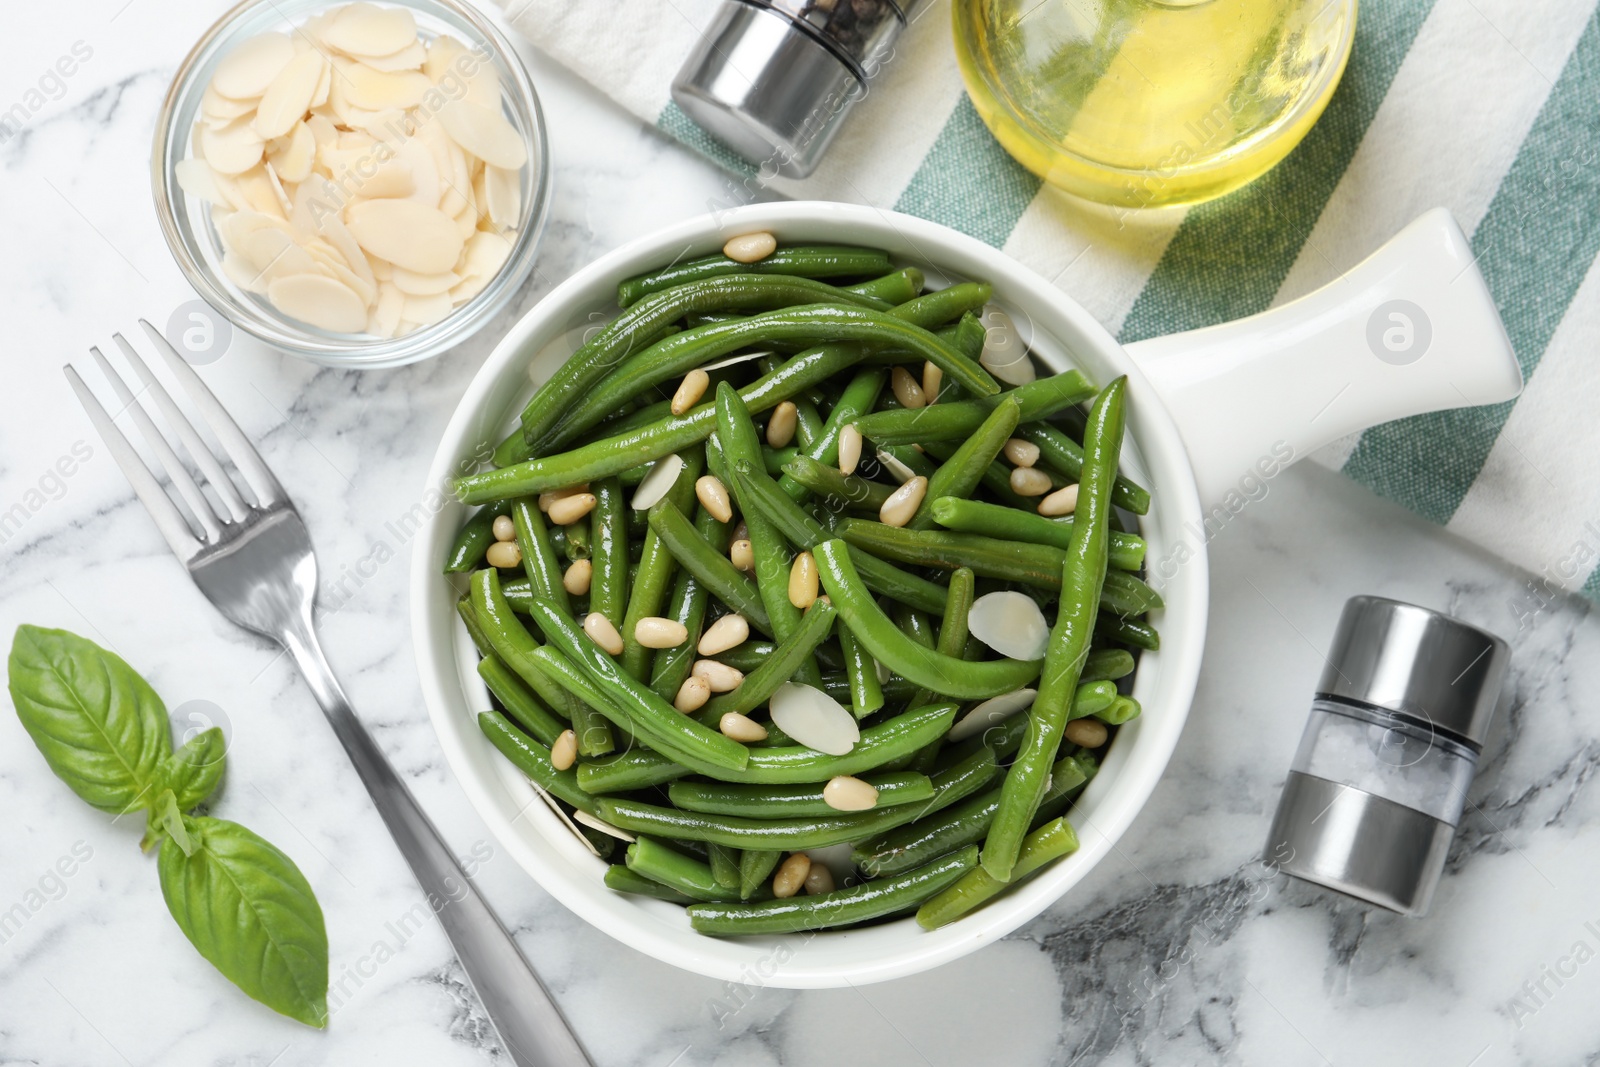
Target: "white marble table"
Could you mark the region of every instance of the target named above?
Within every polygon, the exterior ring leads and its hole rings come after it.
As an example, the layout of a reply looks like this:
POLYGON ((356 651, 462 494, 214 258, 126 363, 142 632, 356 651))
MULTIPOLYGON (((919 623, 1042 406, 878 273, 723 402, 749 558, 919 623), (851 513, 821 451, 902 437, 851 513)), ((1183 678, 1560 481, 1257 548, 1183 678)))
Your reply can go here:
MULTIPOLYGON (((536 282, 481 338, 440 359, 394 372, 322 371, 240 341, 204 375, 262 447, 307 516, 322 560, 328 649, 377 737, 461 854, 477 857, 486 890, 603 1065, 1310 1063, 1489 1065, 1591 1062, 1600 1052, 1600 994, 1597 797, 1591 779, 1600 757, 1600 631, 1581 602, 1554 602, 1519 633, 1513 604, 1525 577, 1325 471, 1296 467, 1215 540, 1208 664, 1179 751, 1153 800, 1117 849, 1068 899, 1006 941, 919 978, 829 993, 737 988, 676 971, 608 939, 558 906, 495 846, 442 761, 417 693, 406 615, 408 546, 389 524, 416 499, 436 436, 495 335, 557 280, 630 235, 727 199, 722 177, 531 57, 545 100, 555 154, 555 203, 536 282), (1446 609, 1513 638, 1516 704, 1497 726, 1431 918, 1404 921, 1271 875, 1256 860, 1340 605, 1354 593, 1377 592, 1446 609)), ((24 621, 74 629, 113 647, 148 676, 179 714, 219 709, 233 739, 230 780, 216 811, 256 828, 290 852, 317 888, 329 922, 336 1015, 325 1034, 283 1020, 245 999, 197 957, 168 919, 136 830, 87 809, 52 777, 8 707, 0 720, 0 971, 0 1065, 474 1064, 504 1061, 437 928, 403 931, 421 899, 291 665, 220 619, 188 584, 71 400, 57 368, 145 316, 158 322, 191 298, 162 242, 150 210, 146 162, 156 106, 178 57, 223 4, 94 0, 78 5, 13 5, 5 17, 14 60, 0 79, 0 110, 20 102, 27 125, 0 144, 0 226, 7 311, 0 409, 0 511, 25 510, 3 533, 0 630, 24 621), (93 54, 59 85, 38 81, 78 41, 93 54), (64 479, 48 472, 82 442, 93 452, 64 479)))

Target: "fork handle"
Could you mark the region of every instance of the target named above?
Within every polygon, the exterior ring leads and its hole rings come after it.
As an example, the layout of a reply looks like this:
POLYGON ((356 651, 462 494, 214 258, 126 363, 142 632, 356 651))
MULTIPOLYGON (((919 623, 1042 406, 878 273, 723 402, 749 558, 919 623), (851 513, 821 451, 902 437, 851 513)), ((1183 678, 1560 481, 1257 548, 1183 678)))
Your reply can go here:
POLYGON ((515 1067, 592 1067, 592 1063, 541 980, 531 969, 511 937, 357 717, 323 653, 309 618, 279 638, 299 667, 440 922, 509 1057, 515 1067))

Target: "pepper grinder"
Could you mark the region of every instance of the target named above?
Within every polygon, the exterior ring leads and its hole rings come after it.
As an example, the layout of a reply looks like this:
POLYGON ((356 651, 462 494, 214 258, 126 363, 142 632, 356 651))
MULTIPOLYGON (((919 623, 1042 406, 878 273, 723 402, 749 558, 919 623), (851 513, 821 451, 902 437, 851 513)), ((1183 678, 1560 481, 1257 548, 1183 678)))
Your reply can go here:
POLYGON ((679 72, 670 90, 675 103, 695 122, 765 174, 801 178, 811 175, 852 107, 892 55, 894 42, 926 0, 726 0, 679 72))

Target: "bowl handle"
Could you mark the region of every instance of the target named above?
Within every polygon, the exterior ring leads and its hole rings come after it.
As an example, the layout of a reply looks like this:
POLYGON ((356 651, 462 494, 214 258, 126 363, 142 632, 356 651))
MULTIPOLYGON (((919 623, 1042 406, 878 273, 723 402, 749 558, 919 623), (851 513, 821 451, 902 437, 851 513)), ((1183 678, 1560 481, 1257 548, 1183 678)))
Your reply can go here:
POLYGON ((1194 470, 1203 507, 1210 508, 1257 496, 1262 480, 1273 477, 1282 467, 1343 436, 1389 420, 1436 410, 1501 402, 1515 397, 1522 388, 1522 372, 1465 235, 1445 208, 1435 208, 1418 218, 1364 261, 1328 285, 1290 303, 1244 319, 1127 345, 1128 353, 1149 378, 1178 425, 1194 470))

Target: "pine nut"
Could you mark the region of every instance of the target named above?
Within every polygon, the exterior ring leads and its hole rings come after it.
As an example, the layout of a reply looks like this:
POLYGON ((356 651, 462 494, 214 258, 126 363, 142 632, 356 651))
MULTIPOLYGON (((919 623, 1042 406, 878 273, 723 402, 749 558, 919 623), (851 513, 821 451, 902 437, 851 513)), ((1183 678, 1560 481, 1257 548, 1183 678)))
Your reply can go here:
POLYGON ((577 739, 574 731, 569 729, 563 731, 556 739, 551 750, 551 764, 557 771, 563 771, 571 768, 576 761, 577 753, 577 739))
POLYGON ((1068 721, 1064 731, 1064 736, 1067 741, 1087 749, 1096 749, 1105 744, 1108 737, 1108 730, 1104 724, 1092 718, 1081 718, 1068 721))
POLYGON ((779 403, 769 417, 766 432, 767 443, 774 448, 785 448, 794 440, 798 426, 798 409, 796 404, 787 400, 779 403))
POLYGON ((588 593, 591 585, 593 569, 591 561, 585 558, 572 562, 563 575, 563 586, 568 593, 574 596, 581 596, 588 593))
POLYGON ((708 389, 710 380, 707 372, 699 368, 695 368, 687 373, 672 397, 670 408, 673 415, 683 415, 700 401, 708 389))
POLYGON ((501 542, 509 542, 515 540, 515 524, 509 515, 499 515, 492 521, 492 532, 495 540, 501 542))
POLYGON ((942 368, 930 361, 924 364, 922 375, 921 386, 926 403, 931 405, 936 402, 942 384, 943 374, 942 368))
POLYGON ((895 397, 905 409, 920 409, 926 405, 926 398, 920 385, 904 367, 895 366, 891 373, 891 388, 895 397))
POLYGON ((736 712, 727 712, 719 719, 719 730, 726 736, 733 740, 745 743, 752 743, 765 740, 768 735, 766 728, 744 714, 736 712))
POLYGON ((857 425, 852 422, 843 426, 839 432, 838 447, 839 468, 844 475, 853 474, 859 463, 862 451, 862 435, 857 425))
POLYGON ((588 483, 581 484, 564 488, 541 492, 537 498, 539 510, 547 513, 553 503, 561 499, 581 493, 587 492, 589 488, 588 483))
POLYGON ((772 885, 774 896, 778 898, 788 898, 797 894, 803 887, 812 866, 811 858, 804 853, 794 853, 784 860, 775 874, 772 885))
POLYGON ((623 641, 614 624, 605 616, 598 612, 592 612, 584 617, 583 629, 592 641, 603 650, 613 656, 620 655, 623 650, 623 641))
POLYGON ((887 498, 880 509, 880 521, 889 526, 904 527, 915 514, 923 501, 928 485, 928 478, 919 475, 912 478, 897 489, 887 498))
POLYGON ((585 492, 564 497, 552 502, 548 512, 549 521, 556 525, 565 526, 576 522, 593 510, 596 504, 596 495, 585 492))
POLYGON ((1020 466, 1012 469, 1009 479, 1011 489, 1020 496, 1029 497, 1041 496, 1051 491, 1052 482, 1048 474, 1036 467, 1020 466))
POLYGON ((748 573, 754 570, 753 548, 750 541, 747 537, 732 541, 729 552, 731 562, 737 570, 748 573))
POLYGON ((749 540, 749 534, 746 522, 742 519, 734 526, 730 536, 730 541, 749 540))
POLYGON ((813 861, 804 880, 804 890, 807 895, 816 895, 834 892, 835 882, 832 871, 825 863, 813 861))
POLYGON ((697 646, 697 652, 704 657, 714 656, 737 646, 749 638, 750 631, 748 622, 741 614, 733 613, 722 616, 702 634, 697 646))
POLYGON ((498 568, 514 568, 520 565, 522 561, 521 549, 515 541, 496 541, 488 547, 486 554, 486 561, 490 566, 498 568))
POLYGON ((720 479, 710 474, 700 477, 695 484, 696 497, 711 516, 720 522, 726 523, 732 518, 732 507, 727 489, 720 479))
POLYGON ((661 617, 647 617, 639 619, 635 627, 635 638, 639 645, 653 649, 677 647, 688 640, 688 632, 686 626, 678 621, 661 617))
POLYGON ((706 704, 710 697, 710 689, 703 678, 692 676, 683 681, 674 699, 673 705, 678 711, 687 714, 698 710, 706 704))
POLYGON ((1038 445, 1026 440, 1018 438, 1011 438, 1006 443, 1003 449, 1003 453, 1007 460, 1018 467, 1034 467, 1040 455, 1040 449, 1038 445))
POLYGON ((871 784, 857 777, 846 775, 839 775, 830 779, 823 788, 823 800, 828 806, 841 811, 863 811, 875 807, 878 801, 878 791, 871 784))
POLYGON ((764 231, 733 237, 723 245, 723 254, 736 262, 748 264, 760 261, 770 255, 776 250, 777 244, 775 236, 769 232, 764 231))
POLYGON ((744 676, 742 672, 717 660, 701 658, 697 660, 692 667, 692 675, 703 679, 712 692, 719 693, 732 691, 742 683, 744 676))
POLYGON ((1047 516, 1060 516, 1074 513, 1078 499, 1079 485, 1075 483, 1064 487, 1044 497, 1038 505, 1038 513, 1047 516))
POLYGON ((808 551, 802 551, 794 559, 788 579, 788 597, 794 606, 803 610, 809 608, 819 596, 819 578, 817 566, 814 556, 808 551))

